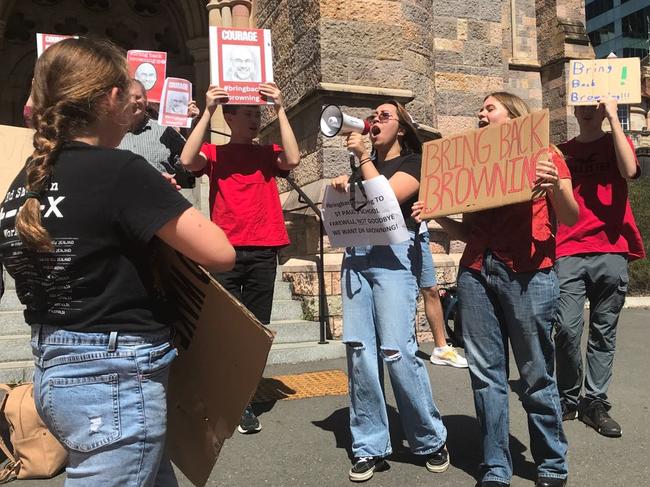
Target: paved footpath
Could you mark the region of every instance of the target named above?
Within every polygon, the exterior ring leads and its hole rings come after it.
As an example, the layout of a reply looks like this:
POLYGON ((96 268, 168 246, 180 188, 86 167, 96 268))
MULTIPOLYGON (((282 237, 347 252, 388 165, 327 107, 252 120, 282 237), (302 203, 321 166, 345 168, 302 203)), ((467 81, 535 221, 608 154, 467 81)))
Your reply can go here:
MULTIPOLYGON (((258 411, 264 428, 259 434, 244 436, 237 434, 226 443, 209 481, 210 486, 237 487, 352 486, 348 480, 350 437, 348 425, 348 397, 328 396, 318 398, 278 401, 258 411)), ((650 410, 650 368, 648 362, 650 343, 650 310, 632 309, 624 311, 620 322, 614 379, 610 391, 613 406, 612 415, 623 424, 623 437, 619 439, 604 438, 577 420, 565 423, 565 428, 570 444, 570 486, 644 487, 650 485, 650 410)), ((480 458, 479 429, 475 417, 467 370, 428 365, 435 398, 449 432, 448 444, 452 466, 445 474, 430 474, 408 451, 401 430, 390 384, 386 384, 394 454, 389 462, 392 469, 376 475, 364 485, 375 487, 402 486, 474 487, 476 470, 480 458)), ((512 362, 510 405, 511 411, 511 429, 510 446, 514 463, 513 487, 533 486, 536 475, 530 452, 525 416, 517 395, 517 373, 512 362)), ((344 359, 314 363, 268 367, 265 377, 319 370, 346 369, 344 359)), ((64 478, 62 474, 57 479, 46 481, 23 481, 16 483, 16 487, 62 486, 64 478)), ((189 482, 179 474, 181 487, 190 487, 189 482)), ((431 344, 424 344, 422 349, 430 352, 431 344)))

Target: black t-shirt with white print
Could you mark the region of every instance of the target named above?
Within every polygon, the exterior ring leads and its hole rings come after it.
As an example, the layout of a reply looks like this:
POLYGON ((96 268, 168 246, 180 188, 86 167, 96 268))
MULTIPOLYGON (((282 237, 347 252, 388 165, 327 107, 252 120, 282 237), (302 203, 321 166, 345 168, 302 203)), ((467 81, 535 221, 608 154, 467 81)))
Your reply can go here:
POLYGON ((41 200, 42 223, 52 237, 54 253, 36 253, 25 248, 15 233, 15 214, 25 200, 25 170, 21 171, 10 187, 0 207, 0 258, 11 276, 15 279, 18 297, 25 306, 25 320, 30 325, 45 324, 73 331, 92 332, 126 331, 131 332, 156 332, 167 328, 164 310, 153 294, 149 243, 160 228, 192 206, 155 169, 142 158, 128 151, 109 149, 73 142, 65 146, 57 159, 49 188, 41 200))

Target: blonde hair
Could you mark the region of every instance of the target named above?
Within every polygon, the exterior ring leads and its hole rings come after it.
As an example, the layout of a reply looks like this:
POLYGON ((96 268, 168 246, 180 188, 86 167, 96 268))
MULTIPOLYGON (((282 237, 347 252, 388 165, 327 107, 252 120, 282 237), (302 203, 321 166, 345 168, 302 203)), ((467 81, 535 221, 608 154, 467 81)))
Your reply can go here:
POLYGON ((518 96, 508 92, 495 92, 486 96, 483 101, 490 97, 494 98, 502 104, 507 110, 510 118, 516 118, 530 113, 531 112, 530 108, 526 102, 518 96))
POLYGON ((48 48, 37 61, 32 88, 33 108, 33 119, 35 131, 33 142, 35 150, 26 163, 26 190, 41 197, 28 197, 16 216, 15 226, 18 236, 27 248, 38 251, 49 251, 53 249, 51 238, 41 221, 40 200, 47 190, 53 173, 56 160, 64 144, 83 134, 93 124, 107 114, 105 98, 116 86, 120 91, 121 100, 126 108, 130 80, 124 52, 109 42, 81 38, 64 40, 48 48))

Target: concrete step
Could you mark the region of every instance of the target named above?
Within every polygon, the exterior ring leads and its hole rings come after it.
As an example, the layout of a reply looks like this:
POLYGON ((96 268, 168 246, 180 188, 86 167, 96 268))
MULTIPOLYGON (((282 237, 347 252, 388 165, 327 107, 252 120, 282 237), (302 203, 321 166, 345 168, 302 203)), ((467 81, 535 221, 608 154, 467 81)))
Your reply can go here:
POLYGON ((268 327, 276 333, 274 343, 318 342, 320 335, 318 322, 302 320, 279 320, 271 322, 268 327))
POLYGON ((23 335, 31 333, 29 328, 24 319, 23 311, 0 311, 0 335, 23 335))
POLYGON ((15 361, 3 363, 0 363, 0 382, 10 384, 24 382, 31 382, 33 379, 34 364, 32 360, 26 360, 24 361, 15 361))
POLYGON ((302 304, 300 300, 286 299, 274 299, 271 314, 271 321, 282 320, 303 320, 303 315, 302 304))
POLYGON ((18 361, 27 361, 31 359, 32 357, 30 342, 31 335, 14 335, 10 336, 0 336, 0 362, 4 363, 18 361))
POLYGON ((289 282, 281 281, 276 281, 274 289, 274 300, 279 299, 292 299, 293 295, 292 296, 291 285, 289 282))
POLYGON ((0 311, 15 311, 20 310, 21 312, 24 308, 24 305, 20 302, 14 289, 6 289, 4 294, 0 300, 0 311))
POLYGON ((341 341, 335 340, 331 340, 326 344, 321 345, 316 342, 288 343, 275 343, 272 347, 267 361, 267 365, 298 363, 326 360, 345 357, 345 346, 341 341))

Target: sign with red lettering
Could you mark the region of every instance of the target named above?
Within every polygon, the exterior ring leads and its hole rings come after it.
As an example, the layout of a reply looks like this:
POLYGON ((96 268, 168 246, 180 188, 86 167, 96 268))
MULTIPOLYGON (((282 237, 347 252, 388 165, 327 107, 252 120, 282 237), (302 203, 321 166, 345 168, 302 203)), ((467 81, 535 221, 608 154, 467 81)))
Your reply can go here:
POLYGON ((273 71, 271 37, 270 29, 240 29, 224 27, 210 27, 210 54, 211 84, 219 86, 228 92, 229 96, 228 104, 235 104, 256 105, 270 103, 263 99, 259 92, 259 84, 273 82, 273 71))
POLYGON ((423 153, 419 199, 425 203, 421 216, 425 219, 498 207, 533 199, 537 193, 532 192, 536 179, 536 167, 537 161, 549 158, 549 110, 543 110, 510 120, 505 123, 467 131, 459 134, 428 142, 423 145, 423 153))
POLYGON ((78 39, 78 36, 64 35, 54 34, 50 34, 36 33, 37 51, 37 57, 40 57, 44 51, 52 45, 65 39, 72 38, 78 39))
POLYGON ((191 120, 188 116, 188 105, 192 98, 192 84, 188 80, 177 78, 167 78, 165 81, 160 105, 158 122, 160 125, 177 127, 190 128, 191 124, 191 120))
POLYGON ((127 59, 130 76, 138 80, 144 85, 149 102, 160 103, 166 73, 167 53, 157 51, 131 50, 127 52, 127 59))

